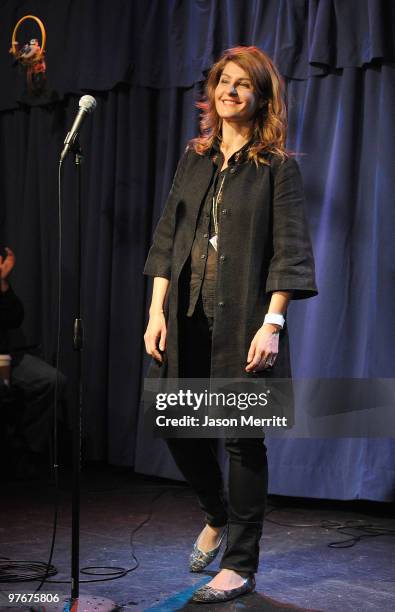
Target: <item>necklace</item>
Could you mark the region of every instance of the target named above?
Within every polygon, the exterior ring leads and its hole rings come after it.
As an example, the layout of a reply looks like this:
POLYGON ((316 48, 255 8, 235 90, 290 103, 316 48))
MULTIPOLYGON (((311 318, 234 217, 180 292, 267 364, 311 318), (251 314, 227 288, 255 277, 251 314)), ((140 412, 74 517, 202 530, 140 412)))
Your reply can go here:
POLYGON ((218 205, 221 203, 222 199, 223 188, 225 177, 225 173, 222 178, 218 192, 216 196, 216 198, 213 194, 212 203, 213 216, 214 222, 214 226, 215 236, 218 236, 218 205))

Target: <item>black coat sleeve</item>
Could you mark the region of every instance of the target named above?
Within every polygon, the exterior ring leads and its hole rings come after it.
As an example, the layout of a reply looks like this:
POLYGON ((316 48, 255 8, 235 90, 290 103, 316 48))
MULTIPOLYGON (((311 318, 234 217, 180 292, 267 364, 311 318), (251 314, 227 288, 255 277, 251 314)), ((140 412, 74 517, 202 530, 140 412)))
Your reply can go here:
POLYGON ((307 298, 313 296, 318 293, 315 281, 315 271, 313 254, 309 231, 304 209, 304 193, 302 179, 298 164, 292 156, 280 164, 275 173, 272 216, 273 222, 273 255, 270 263, 266 286, 266 292, 281 291, 293 291, 293 299, 307 298))
POLYGON ((22 303, 10 286, 6 292, 0 292, 0 330, 7 330, 13 328, 17 328, 22 324, 24 316, 24 311, 22 303))
POLYGON ((171 274, 171 263, 176 216, 176 208, 180 193, 180 189, 188 155, 188 148, 184 153, 179 162, 167 200, 161 217, 156 228, 153 238, 153 242, 146 261, 143 274, 155 277, 163 277, 170 280, 171 274))

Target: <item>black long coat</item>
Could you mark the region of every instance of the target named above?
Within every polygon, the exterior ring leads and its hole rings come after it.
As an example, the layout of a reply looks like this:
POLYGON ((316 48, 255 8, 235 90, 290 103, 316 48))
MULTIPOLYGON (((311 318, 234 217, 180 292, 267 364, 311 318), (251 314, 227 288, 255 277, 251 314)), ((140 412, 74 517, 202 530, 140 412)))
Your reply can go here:
MULTIPOLYGON (((291 157, 283 162, 277 157, 271 157, 270 167, 262 164, 256 165, 244 156, 240 162, 232 165, 225 180, 219 218, 218 266, 215 316, 212 341, 211 377, 216 378, 235 378, 252 377, 245 370, 248 349, 267 312, 272 292, 278 290, 293 291, 293 300, 316 295, 313 254, 304 209, 304 196, 301 176, 297 161, 291 157)), ((213 173, 213 163, 211 154, 199 155, 189 147, 180 160, 164 210, 155 232, 144 270, 145 275, 164 277, 171 281, 165 310, 167 319, 167 344, 163 366, 153 361, 148 376, 178 378, 179 334, 178 316, 182 287, 182 272, 191 252, 199 211, 208 189, 213 173)), ((271 372, 263 371, 257 375, 280 378, 291 377, 288 337, 286 325, 280 336, 278 357, 271 372)))

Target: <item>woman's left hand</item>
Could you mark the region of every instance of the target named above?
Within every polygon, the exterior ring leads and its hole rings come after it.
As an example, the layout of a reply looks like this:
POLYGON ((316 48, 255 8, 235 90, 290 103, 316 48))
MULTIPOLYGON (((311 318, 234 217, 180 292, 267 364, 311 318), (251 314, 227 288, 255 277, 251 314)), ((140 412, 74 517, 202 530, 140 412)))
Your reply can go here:
POLYGON ((277 329, 276 325, 264 324, 256 333, 251 343, 247 358, 247 365, 245 369, 246 372, 252 372, 261 371, 270 367, 272 367, 277 357, 279 344, 279 333, 274 333, 277 329))

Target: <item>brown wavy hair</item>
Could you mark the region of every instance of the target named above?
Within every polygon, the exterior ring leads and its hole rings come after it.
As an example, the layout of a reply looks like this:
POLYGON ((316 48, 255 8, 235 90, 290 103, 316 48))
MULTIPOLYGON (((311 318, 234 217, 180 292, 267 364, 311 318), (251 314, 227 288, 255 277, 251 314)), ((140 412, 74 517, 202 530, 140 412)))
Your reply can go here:
POLYGON ((253 119, 252 136, 252 143, 248 151, 248 158, 256 163, 269 164, 266 155, 270 154, 278 156, 283 160, 293 154, 286 151, 285 146, 287 130, 287 109, 285 99, 285 89, 284 82, 275 65, 267 54, 255 46, 239 46, 225 50, 220 59, 210 68, 205 87, 205 94, 202 100, 195 104, 202 111, 200 117, 200 136, 191 140, 190 145, 198 154, 203 155, 210 150, 216 137, 221 141, 222 121, 217 112, 215 105, 215 91, 225 65, 231 61, 247 72, 253 83, 253 89, 258 98, 258 105, 253 119))

